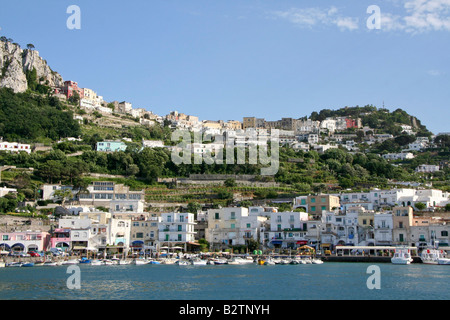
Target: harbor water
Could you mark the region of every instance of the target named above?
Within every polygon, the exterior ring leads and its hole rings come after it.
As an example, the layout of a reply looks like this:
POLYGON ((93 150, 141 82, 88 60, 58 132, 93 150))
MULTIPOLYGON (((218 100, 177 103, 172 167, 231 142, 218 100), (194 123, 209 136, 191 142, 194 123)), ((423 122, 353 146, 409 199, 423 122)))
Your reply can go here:
POLYGON ((42 266, 11 268, 13 267, 0 268, 0 299, 5 300, 197 300, 359 300, 450 300, 450 266, 415 264, 405 265, 358 263, 327 262, 319 265, 229 265, 184 266, 174 265, 125 265, 95 266, 87 264, 78 264, 80 288, 70 288, 69 279, 72 274, 69 270, 69 266, 42 266), (378 267, 377 279, 379 288, 370 288, 371 277, 376 275, 370 270, 373 265, 378 267))

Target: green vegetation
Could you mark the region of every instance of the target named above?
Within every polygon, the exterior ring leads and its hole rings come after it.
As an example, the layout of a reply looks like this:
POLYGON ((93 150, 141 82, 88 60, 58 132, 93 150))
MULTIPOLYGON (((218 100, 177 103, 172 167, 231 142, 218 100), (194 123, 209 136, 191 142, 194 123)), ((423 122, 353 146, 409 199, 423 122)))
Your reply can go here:
POLYGON ((27 92, 15 94, 10 88, 0 88, 0 134, 6 141, 39 142, 48 140, 55 141, 65 137, 78 136, 81 132, 79 124, 73 120, 73 115, 71 111, 64 111, 64 106, 59 100, 53 97, 46 97, 27 92))

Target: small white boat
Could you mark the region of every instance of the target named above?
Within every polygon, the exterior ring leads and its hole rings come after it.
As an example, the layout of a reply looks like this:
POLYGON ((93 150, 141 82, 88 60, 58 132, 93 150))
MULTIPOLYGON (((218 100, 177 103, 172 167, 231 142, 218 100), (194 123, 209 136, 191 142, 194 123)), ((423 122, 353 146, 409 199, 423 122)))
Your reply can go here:
POLYGON ((435 249, 424 249, 421 254, 420 257, 422 261, 424 264, 445 265, 450 265, 450 259, 448 258, 443 250, 435 249))
POLYGON ((391 263, 396 264, 405 265, 409 264, 413 262, 413 260, 410 253, 410 250, 405 248, 396 248, 393 256, 391 259, 391 263))
POLYGON ((149 261, 144 259, 135 259, 133 262, 134 265, 142 265, 149 264, 149 261))
POLYGON ((44 266, 58 266, 58 263, 53 261, 46 261, 41 265, 44 266))
POLYGON ((105 265, 115 265, 118 263, 115 261, 113 261, 109 259, 105 259, 101 261, 103 262, 102 263, 105 265))
POLYGON ((177 260, 172 258, 166 258, 161 260, 161 264, 173 265, 174 264, 178 261, 177 260))
POLYGON ((191 260, 191 265, 207 265, 207 260, 199 259, 200 258, 196 258, 191 260))
POLYGON ((133 262, 130 260, 119 260, 118 264, 121 265, 129 265, 133 262))
POLYGON ((184 260, 179 260, 175 263, 178 265, 183 266, 190 265, 190 263, 188 261, 184 260))
POLYGON ((320 259, 316 258, 311 260, 312 264, 323 264, 323 261, 320 259))
POLYGON ((282 259, 280 264, 283 265, 287 265, 291 263, 291 259, 282 259))
POLYGON ((79 260, 75 259, 69 259, 71 260, 64 261, 63 260, 62 265, 74 265, 79 264, 79 260))
POLYGON ((101 260, 92 260, 90 264, 91 265, 95 266, 104 265, 103 261, 101 260))
POLYGON ((13 262, 6 264, 6 267, 22 267, 23 263, 19 262, 13 262))
POLYGON ((218 259, 214 259, 213 262, 214 265, 223 265, 228 263, 227 259, 219 258, 218 259))

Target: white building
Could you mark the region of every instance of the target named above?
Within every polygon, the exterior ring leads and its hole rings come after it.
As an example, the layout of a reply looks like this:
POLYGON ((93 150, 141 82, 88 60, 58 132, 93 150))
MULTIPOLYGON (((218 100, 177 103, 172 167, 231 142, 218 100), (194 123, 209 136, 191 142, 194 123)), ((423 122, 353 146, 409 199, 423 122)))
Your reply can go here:
POLYGON ((302 245, 307 244, 308 240, 306 238, 308 222, 308 214, 305 212, 272 212, 270 216, 270 225, 269 240, 270 238, 269 246, 279 246, 282 248, 295 248, 302 245))
POLYGON ((393 222, 392 213, 375 213, 374 218, 374 231, 375 245, 383 246, 386 245, 391 245, 393 242, 393 229, 394 227, 393 222))
POLYGON ((159 234, 158 239, 161 245, 167 245, 168 247, 180 245, 184 245, 188 242, 194 242, 196 233, 194 230, 194 226, 196 223, 194 220, 194 214, 190 213, 181 213, 172 212, 168 213, 161 213, 161 221, 158 226, 158 230, 159 234))
POLYGON ((390 153, 382 155, 383 158, 387 160, 404 160, 413 159, 414 157, 413 153, 409 152, 403 152, 399 153, 390 153))
POLYGON ((434 165, 420 164, 415 170, 416 172, 425 173, 431 173, 440 171, 440 167, 438 165, 434 165))
POLYGON ((14 152, 18 153, 19 152, 25 152, 29 154, 31 153, 31 145, 14 142, 0 141, 0 151, 14 152))

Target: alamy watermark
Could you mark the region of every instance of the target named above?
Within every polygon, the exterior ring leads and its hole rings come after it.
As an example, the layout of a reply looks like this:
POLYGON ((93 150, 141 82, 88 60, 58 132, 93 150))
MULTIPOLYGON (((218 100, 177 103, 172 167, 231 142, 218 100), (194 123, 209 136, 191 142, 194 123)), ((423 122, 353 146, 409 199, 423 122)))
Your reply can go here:
POLYGON ((381 270, 379 266, 375 265, 370 265, 367 269, 366 274, 371 274, 368 278, 366 282, 367 288, 371 290, 376 289, 381 289, 381 270))
POLYGON ((67 274, 71 274, 68 278, 66 282, 67 288, 72 290, 75 289, 81 289, 81 270, 79 266, 75 265, 72 265, 67 268, 66 272, 67 274))

